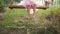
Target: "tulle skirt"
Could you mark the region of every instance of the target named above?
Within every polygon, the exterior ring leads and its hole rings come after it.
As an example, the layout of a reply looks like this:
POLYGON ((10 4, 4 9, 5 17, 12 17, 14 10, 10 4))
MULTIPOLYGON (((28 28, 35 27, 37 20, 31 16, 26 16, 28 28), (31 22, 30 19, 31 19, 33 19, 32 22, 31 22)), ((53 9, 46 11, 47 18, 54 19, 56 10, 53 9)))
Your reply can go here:
POLYGON ((24 0, 22 1, 18 4, 16 5, 21 5, 25 7, 28 5, 32 5, 35 4, 37 8, 38 7, 43 6, 45 3, 42 1, 34 1, 24 0), (43 2, 43 3, 42 4, 42 2, 43 2))

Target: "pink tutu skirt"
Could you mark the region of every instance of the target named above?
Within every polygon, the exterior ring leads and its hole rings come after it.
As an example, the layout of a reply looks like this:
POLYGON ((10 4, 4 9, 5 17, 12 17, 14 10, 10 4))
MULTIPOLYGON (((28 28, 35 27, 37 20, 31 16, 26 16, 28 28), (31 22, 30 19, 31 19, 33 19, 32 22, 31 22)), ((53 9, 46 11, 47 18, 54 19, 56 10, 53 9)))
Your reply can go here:
POLYGON ((21 1, 18 5, 21 5, 25 7, 28 5, 32 5, 35 4, 37 6, 35 7, 40 7, 40 5, 43 5, 42 2, 37 1, 33 0, 25 0, 21 1))
POLYGON ((24 4, 22 5, 26 7, 28 5, 33 5, 37 3, 34 1, 29 0, 25 0, 24 4))

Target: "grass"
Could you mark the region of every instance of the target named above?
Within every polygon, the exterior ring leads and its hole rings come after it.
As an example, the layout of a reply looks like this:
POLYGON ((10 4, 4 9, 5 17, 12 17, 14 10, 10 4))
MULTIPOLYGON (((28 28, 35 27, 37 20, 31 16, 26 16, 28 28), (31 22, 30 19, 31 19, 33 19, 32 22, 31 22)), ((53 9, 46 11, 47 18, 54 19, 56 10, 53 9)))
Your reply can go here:
POLYGON ((13 21, 16 17, 20 16, 24 16, 27 15, 27 11, 24 9, 12 9, 12 10, 8 8, 7 7, 5 14, 4 13, 4 18, 3 22, 9 22, 13 21))
MULTIPOLYGON (((16 22, 22 21, 21 22, 25 21, 24 22, 27 20, 25 19, 21 19, 23 18, 26 18, 27 14, 27 13, 26 9, 12 9, 12 10, 8 8, 6 8, 6 12, 4 14, 4 20, 2 21, 0 21, 1 22, 4 24, 11 24, 9 23, 13 24, 11 23, 15 21, 16 22), (22 18, 20 18, 21 16, 22 18)), ((52 14, 56 12, 57 11, 58 11, 57 8, 60 9, 58 8, 60 7, 54 8, 54 5, 53 8, 51 7, 46 10, 39 9, 37 13, 36 13, 38 18, 42 24, 43 22, 44 24, 45 16, 46 16, 50 14, 52 14), (55 12, 55 10, 56 10, 56 11, 55 12)), ((29 22, 30 21, 31 23, 32 20, 27 21, 29 20, 26 21, 29 22)), ((58 13, 59 13, 60 12, 58 12, 58 13)))
MULTIPOLYGON (((53 6, 45 10, 42 9, 40 9, 36 12, 39 22, 38 24, 35 24, 34 20, 28 20, 26 16, 27 16, 27 12, 26 9, 12 9, 12 10, 8 8, 6 8, 6 12, 4 13, 4 20, 0 21, 0 25, 2 26, 0 27, 1 29, 6 29, 12 27, 12 28, 19 28, 23 26, 23 27, 25 26, 29 28, 29 27, 36 28, 41 26, 41 27, 47 27, 47 28, 50 28, 51 30, 53 29, 51 29, 51 25, 53 27, 53 26, 59 26, 59 24, 57 24, 57 23, 60 23, 60 21, 59 21, 60 19, 59 17, 60 17, 60 6, 53 6), (58 16, 56 17, 56 16, 58 16), (53 25, 53 24, 55 24, 53 25), (56 23, 55 23, 56 22, 56 23)), ((59 28, 59 27, 58 27, 59 28)), ((57 29, 56 29, 57 30, 57 29)), ((59 30, 59 29, 58 30, 59 30)))

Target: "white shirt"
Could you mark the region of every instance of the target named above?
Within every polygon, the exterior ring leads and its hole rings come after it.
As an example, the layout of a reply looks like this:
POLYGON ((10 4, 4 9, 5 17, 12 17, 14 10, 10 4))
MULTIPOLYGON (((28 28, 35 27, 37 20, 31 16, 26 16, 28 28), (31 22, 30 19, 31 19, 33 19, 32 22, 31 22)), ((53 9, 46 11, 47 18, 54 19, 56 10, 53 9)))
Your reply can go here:
POLYGON ((44 1, 48 1, 50 0, 46 0, 44 1))
POLYGON ((36 0, 24 0, 27 1, 36 2, 36 0))

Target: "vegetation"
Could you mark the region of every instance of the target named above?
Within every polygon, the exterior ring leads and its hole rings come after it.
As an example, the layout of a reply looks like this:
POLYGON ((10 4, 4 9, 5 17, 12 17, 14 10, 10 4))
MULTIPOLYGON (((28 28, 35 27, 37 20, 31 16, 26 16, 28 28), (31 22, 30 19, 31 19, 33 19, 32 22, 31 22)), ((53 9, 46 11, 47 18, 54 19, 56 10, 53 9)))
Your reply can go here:
POLYGON ((4 6, 5 8, 4 4, 4 0, 0 0, 0 20, 4 19, 3 18, 3 14, 5 11, 4 6))
POLYGON ((0 21, 0 30, 1 32, 0 33, 2 33, 2 34, 6 33, 7 34, 8 33, 8 34, 12 32, 14 34, 14 30, 16 34, 17 34, 18 31, 18 34, 19 34, 19 32, 23 34, 28 34, 29 33, 30 34, 31 33, 31 34, 34 34, 35 33, 35 34, 40 34, 41 33, 41 34, 59 34, 60 33, 60 31, 59 31, 59 26, 60 26, 60 10, 59 9, 60 9, 59 5, 58 7, 57 6, 54 6, 47 9, 47 10, 42 10, 41 9, 37 12, 37 17, 38 17, 39 21, 38 21, 39 23, 37 23, 35 24, 34 20, 29 20, 29 19, 27 19, 27 11, 25 9, 13 9, 13 10, 10 10, 10 9, 6 8, 6 11, 4 15, 4 20, 0 21), (22 33, 24 31, 25 33, 22 33), (2 33, 3 31, 4 33, 2 33), (11 29, 13 29, 11 30, 11 29), (27 33, 27 32, 29 32, 27 33), (21 30, 22 30, 22 31, 21 30), (13 31, 13 32, 12 31, 13 31), (20 31, 21 31, 21 32, 20 31))
POLYGON ((4 0, 0 0, 0 8, 3 8, 4 6, 4 0))

